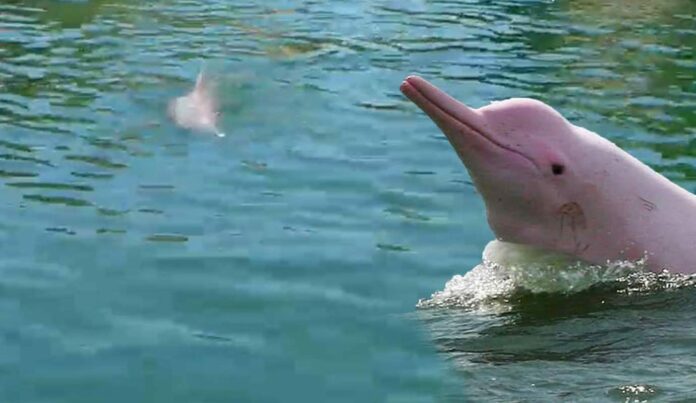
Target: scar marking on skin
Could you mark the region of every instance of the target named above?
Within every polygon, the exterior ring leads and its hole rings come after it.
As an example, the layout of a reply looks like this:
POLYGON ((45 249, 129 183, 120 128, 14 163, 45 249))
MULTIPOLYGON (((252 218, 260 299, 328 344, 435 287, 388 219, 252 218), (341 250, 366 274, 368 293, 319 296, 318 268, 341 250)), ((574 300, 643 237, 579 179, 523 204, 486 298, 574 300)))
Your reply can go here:
POLYGON ((654 203, 642 197, 638 197, 641 201, 644 208, 649 211, 652 211, 657 209, 657 205, 654 203))
POLYGON ((561 239, 564 235, 564 232, 569 231, 571 236, 575 251, 577 253, 586 251, 591 245, 584 243, 579 240, 578 231, 586 229, 587 225, 585 215, 583 210, 579 204, 575 202, 569 202, 564 204, 559 208, 558 213, 560 216, 560 231, 561 239))

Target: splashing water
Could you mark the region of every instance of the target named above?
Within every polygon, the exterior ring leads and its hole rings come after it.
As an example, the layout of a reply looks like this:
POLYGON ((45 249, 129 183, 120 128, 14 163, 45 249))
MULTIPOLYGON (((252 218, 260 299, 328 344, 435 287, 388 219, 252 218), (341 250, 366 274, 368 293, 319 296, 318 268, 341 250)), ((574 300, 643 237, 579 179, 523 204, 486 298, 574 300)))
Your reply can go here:
POLYGON ((696 276, 690 275, 672 274, 666 271, 661 273, 651 273, 645 269, 644 260, 608 262, 602 266, 583 262, 566 255, 548 252, 534 247, 497 241, 492 241, 486 246, 481 263, 464 275, 456 275, 446 283, 444 289, 435 293, 428 299, 422 299, 417 303, 418 308, 456 307, 477 308, 496 306, 500 308, 510 301, 511 297, 520 292, 536 294, 545 293, 559 293, 570 294, 580 292, 601 284, 613 284, 619 293, 635 293, 674 289, 696 285, 696 276))

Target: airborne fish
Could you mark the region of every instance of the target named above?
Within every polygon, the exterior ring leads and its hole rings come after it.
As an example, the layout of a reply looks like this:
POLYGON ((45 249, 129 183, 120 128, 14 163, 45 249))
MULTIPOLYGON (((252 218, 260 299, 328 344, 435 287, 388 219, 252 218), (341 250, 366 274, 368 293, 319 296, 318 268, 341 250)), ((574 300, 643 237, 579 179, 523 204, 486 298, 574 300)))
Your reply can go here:
POLYGON ((202 132, 213 133, 220 137, 225 137, 224 133, 220 131, 217 125, 217 121, 220 115, 214 93, 210 83, 204 76, 204 72, 202 70, 197 77, 195 85, 191 92, 185 95, 171 100, 168 105, 168 113, 171 119, 179 126, 191 130, 202 132))

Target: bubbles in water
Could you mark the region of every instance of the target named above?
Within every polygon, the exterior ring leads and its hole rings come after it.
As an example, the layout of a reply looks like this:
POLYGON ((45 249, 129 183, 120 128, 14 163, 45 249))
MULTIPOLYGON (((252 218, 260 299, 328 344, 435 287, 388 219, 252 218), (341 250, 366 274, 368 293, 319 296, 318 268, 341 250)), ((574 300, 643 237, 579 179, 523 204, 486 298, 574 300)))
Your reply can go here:
POLYGON ((627 294, 645 293, 668 290, 675 290, 690 287, 696 287, 696 274, 689 275, 685 274, 671 273, 667 271, 656 273, 644 271, 632 273, 625 277, 616 280, 617 288, 617 292, 627 294))
POLYGON ((643 399, 654 398, 658 393, 656 387, 649 385, 638 384, 636 385, 625 385, 609 391, 609 396, 620 399, 623 398, 625 402, 639 402, 648 401, 643 399))
POLYGON ((496 241, 492 241, 486 246, 481 263, 464 275, 456 275, 447 282, 443 290, 434 293, 430 299, 419 300, 417 307, 422 308, 451 307, 504 309, 511 297, 520 292, 525 292, 534 294, 551 293, 570 294, 580 292, 601 284, 615 287, 617 292, 629 294, 681 288, 696 285, 696 276, 673 274, 667 272, 659 273, 648 272, 645 268, 643 260, 633 262, 627 261, 609 262, 603 265, 585 263, 567 255, 549 252, 533 247, 496 241))

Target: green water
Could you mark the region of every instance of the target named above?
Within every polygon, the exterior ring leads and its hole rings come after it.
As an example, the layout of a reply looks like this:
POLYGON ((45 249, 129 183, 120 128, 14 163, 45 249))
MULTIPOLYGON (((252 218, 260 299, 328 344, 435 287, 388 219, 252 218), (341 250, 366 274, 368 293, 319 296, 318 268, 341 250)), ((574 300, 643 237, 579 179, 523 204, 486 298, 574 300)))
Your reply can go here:
POLYGON ((696 184, 696 5, 692 0, 423 1, 417 0, 336 1, 112 0, 86 1, 4 0, 0 6, 0 398, 1 402, 113 402, 344 401, 348 402, 507 401, 622 401, 696 398, 696 297, 691 289, 628 296, 609 289, 567 296, 522 296, 507 314, 480 314, 457 309, 417 310, 415 304, 479 263, 484 246, 492 238, 480 200, 450 146, 428 119, 397 92, 403 76, 417 71, 474 107, 511 96, 533 96, 552 104, 574 122, 603 134, 690 191, 696 184), (166 101, 189 90, 203 63, 216 76, 222 98, 224 140, 174 128, 165 116, 166 101))

